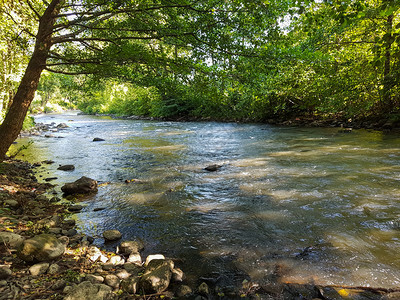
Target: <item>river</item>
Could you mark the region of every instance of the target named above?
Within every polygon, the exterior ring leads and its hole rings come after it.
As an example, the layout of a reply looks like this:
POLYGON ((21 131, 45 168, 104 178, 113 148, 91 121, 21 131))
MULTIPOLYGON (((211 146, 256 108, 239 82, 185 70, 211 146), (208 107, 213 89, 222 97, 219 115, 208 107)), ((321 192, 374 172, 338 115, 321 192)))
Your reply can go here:
MULTIPOLYGON (((112 119, 108 117, 83 116, 70 112, 62 114, 36 115, 36 122, 68 124, 69 128, 53 133, 54 137, 36 136, 18 139, 14 149, 33 140, 29 148, 23 151, 24 158, 32 162, 54 160, 56 164, 38 167, 40 178, 59 177, 53 182, 61 197, 60 186, 86 175, 103 183, 97 194, 84 201, 85 209, 75 216, 81 232, 99 237, 105 229, 119 229, 125 239, 141 239, 147 247, 144 254, 159 253, 177 259, 177 263, 190 278, 213 276, 217 273, 239 280, 246 278, 264 283, 272 280, 278 264, 284 280, 289 282, 381 287, 399 287, 400 281, 400 135, 376 131, 356 130, 349 134, 338 133, 338 128, 295 128, 263 125, 208 122, 167 122, 112 119), (75 170, 71 172, 56 170, 59 164, 75 164, 75 170), (223 166, 218 172, 208 172, 203 169, 210 164, 219 164, 223 166), (94 137, 104 138, 105 142, 92 142, 94 137), (125 179, 137 179, 141 182, 125 183, 125 179), (99 211, 94 208, 106 208, 99 211)), ((97 237, 96 242, 100 246, 104 241, 97 237)))

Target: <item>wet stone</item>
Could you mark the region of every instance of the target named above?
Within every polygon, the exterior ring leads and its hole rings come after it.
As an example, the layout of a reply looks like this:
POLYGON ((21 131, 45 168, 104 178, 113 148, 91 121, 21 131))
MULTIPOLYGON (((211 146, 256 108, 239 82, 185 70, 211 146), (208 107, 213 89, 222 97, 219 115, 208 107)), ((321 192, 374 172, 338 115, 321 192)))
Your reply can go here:
POLYGON ((120 239, 121 239, 122 235, 118 230, 107 230, 103 232, 103 236, 106 242, 107 241, 114 241, 120 239))
POLYGON ((208 295, 209 293, 209 289, 208 285, 204 282, 203 283, 202 282, 198 288, 198 293, 202 295, 208 295))
POLYGON ((126 254, 128 255, 134 253, 140 253, 144 248, 144 246, 142 242, 138 241, 122 241, 118 247, 118 252, 122 254, 126 254))
POLYGON ((176 296, 179 297, 184 297, 192 293, 192 289, 189 286, 185 285, 180 285, 182 286, 179 286, 176 292, 176 296))
POLYGON ((75 166, 73 165, 62 165, 57 168, 58 170, 67 171, 71 171, 75 169, 75 166))

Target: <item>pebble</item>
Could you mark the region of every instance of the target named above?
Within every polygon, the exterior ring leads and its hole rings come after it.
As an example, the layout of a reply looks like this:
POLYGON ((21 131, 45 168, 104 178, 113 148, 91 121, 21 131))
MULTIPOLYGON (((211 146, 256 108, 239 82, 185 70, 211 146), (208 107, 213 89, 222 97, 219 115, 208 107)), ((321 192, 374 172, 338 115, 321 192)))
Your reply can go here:
POLYGON ((141 265, 142 261, 141 262, 141 257, 139 253, 132 253, 134 254, 130 254, 127 260, 128 263, 133 263, 141 265))
POLYGON ((34 265, 29 268, 29 270, 32 276, 38 276, 44 274, 49 268, 49 263, 43 262, 44 263, 39 263, 34 265))
POLYGON ((48 271, 47 272, 47 273, 52 275, 56 274, 60 272, 60 266, 57 264, 51 264, 49 267, 48 271))
POLYGON ((202 295, 208 295, 209 293, 209 289, 208 285, 204 282, 203 283, 202 282, 198 288, 198 293, 202 295))
POLYGON ((115 265, 123 264, 125 263, 124 259, 120 256, 116 255, 117 256, 113 256, 109 259, 109 263, 115 265))
POLYGON ((120 271, 116 274, 117 277, 121 279, 125 279, 131 276, 131 274, 126 270, 124 269, 120 271))

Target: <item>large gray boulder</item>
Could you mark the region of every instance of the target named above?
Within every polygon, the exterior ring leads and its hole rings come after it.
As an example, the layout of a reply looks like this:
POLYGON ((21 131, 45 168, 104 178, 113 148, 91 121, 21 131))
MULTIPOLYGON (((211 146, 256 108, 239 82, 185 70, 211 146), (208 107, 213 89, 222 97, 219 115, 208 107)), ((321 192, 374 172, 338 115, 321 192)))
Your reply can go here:
POLYGON ((17 254, 22 260, 29 262, 40 261, 50 261, 55 259, 59 257, 64 254, 65 248, 65 244, 63 243, 53 235, 49 234, 41 234, 29 239, 25 240, 18 249, 17 254))
POLYGON ((97 181, 87 177, 84 176, 74 182, 70 183, 66 183, 61 189, 66 195, 79 194, 85 194, 90 193, 97 192, 97 181))
POLYGON ((147 293, 151 294, 154 293, 159 293, 166 290, 170 283, 172 275, 172 271, 174 267, 174 264, 172 260, 155 259, 150 261, 146 268, 144 273, 140 280, 140 289, 142 289, 147 293))
POLYGON ((4 244, 8 247, 12 249, 16 249, 17 248, 23 243, 24 239, 22 236, 11 232, 0 232, 0 244, 4 244))
POLYGON ((89 281, 85 281, 75 286, 70 289, 64 299, 65 300, 105 300, 114 299, 112 292, 112 288, 106 285, 102 284, 93 284, 89 281))

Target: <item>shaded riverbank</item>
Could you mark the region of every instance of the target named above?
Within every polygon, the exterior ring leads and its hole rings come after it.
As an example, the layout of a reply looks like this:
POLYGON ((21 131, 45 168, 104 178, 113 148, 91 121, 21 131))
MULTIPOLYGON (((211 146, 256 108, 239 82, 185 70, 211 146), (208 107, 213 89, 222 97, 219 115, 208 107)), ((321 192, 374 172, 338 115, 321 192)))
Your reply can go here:
MULTIPOLYGON (((209 118, 193 118, 188 116, 168 118, 156 118, 152 117, 109 114, 94 114, 92 115, 102 117, 107 116, 115 119, 130 120, 162 121, 185 122, 232 122, 245 124, 248 123, 255 123, 281 126, 304 127, 324 127, 335 128, 368 129, 387 131, 393 131, 400 132, 400 118, 378 118, 374 117, 354 119, 345 118, 337 116, 333 117, 301 116, 297 117, 268 119, 257 122, 250 120, 215 119, 209 118)), ((81 112, 79 113, 85 115, 85 113, 81 112)))

